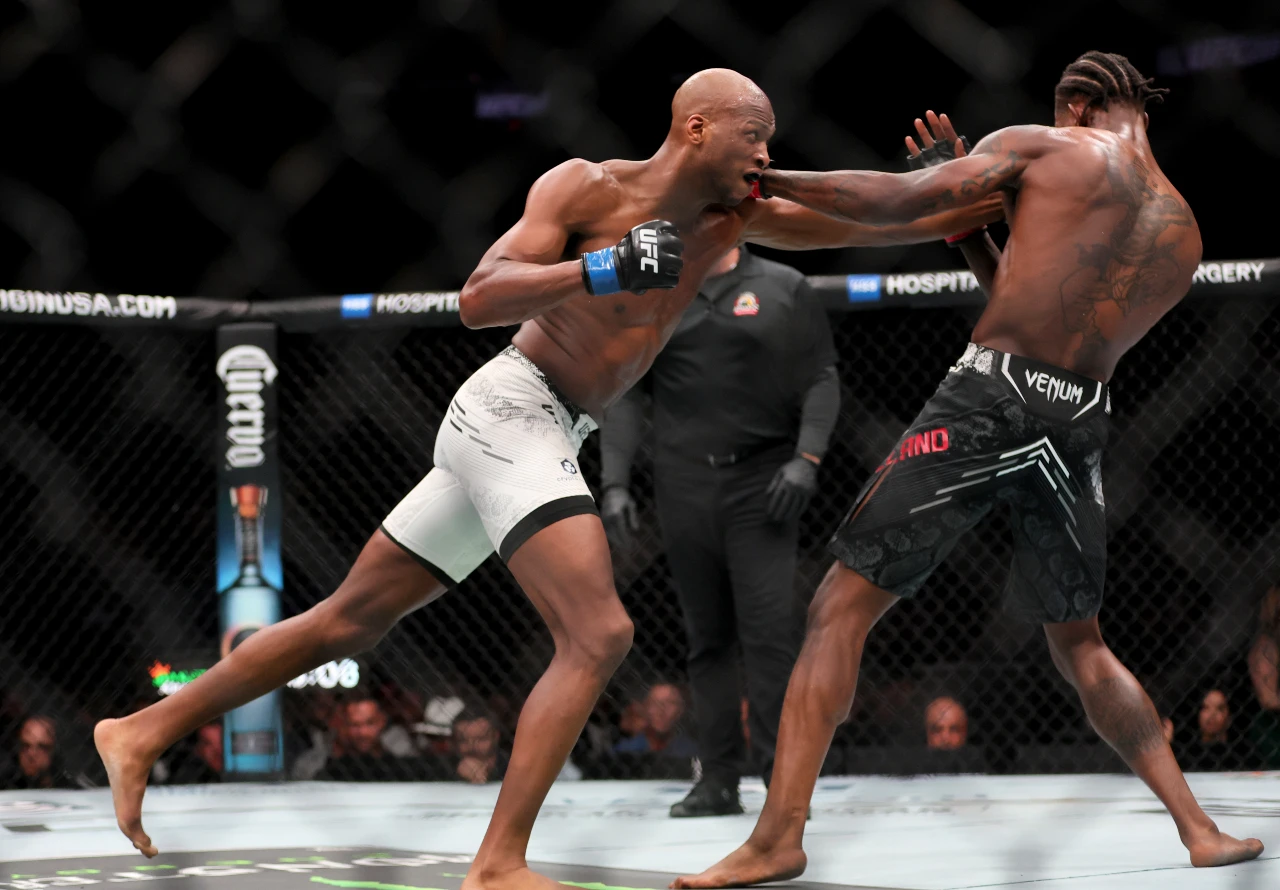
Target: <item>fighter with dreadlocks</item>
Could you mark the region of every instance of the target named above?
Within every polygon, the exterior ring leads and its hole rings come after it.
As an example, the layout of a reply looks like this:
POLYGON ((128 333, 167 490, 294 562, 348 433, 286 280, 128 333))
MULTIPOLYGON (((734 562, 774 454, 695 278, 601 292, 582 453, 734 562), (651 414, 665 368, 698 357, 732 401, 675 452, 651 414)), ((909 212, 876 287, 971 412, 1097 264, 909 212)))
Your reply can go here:
POLYGON ((678 879, 672 887, 724 887, 795 878, 807 865, 802 843, 808 805, 833 732, 850 712, 865 639, 873 626, 899 599, 915 594, 961 536, 998 504, 1009 509, 1015 549, 1004 597, 1009 606, 1043 624, 1053 663, 1078 692, 1091 724, 1166 805, 1195 867, 1224 865, 1258 857, 1263 844, 1222 834, 1192 796, 1146 692, 1103 642, 1098 625, 1106 563, 1101 463, 1109 427, 1109 381, 1120 358, 1187 293, 1201 256, 1201 237, 1190 207, 1156 164, 1147 136, 1146 102, 1164 96, 1122 56, 1090 51, 1066 68, 1055 90, 1055 127, 1013 126, 986 136, 967 157, 948 120, 931 114, 916 129, 934 159, 940 137, 950 159, 911 173, 843 172, 818 173, 765 170, 760 189, 830 215, 872 224, 895 224, 1001 193, 1011 231, 1002 254, 981 230, 960 241, 989 301, 962 356, 864 488, 829 544, 837 558, 812 601, 806 640, 786 694, 769 794, 755 830, 744 845, 700 876, 678 879))

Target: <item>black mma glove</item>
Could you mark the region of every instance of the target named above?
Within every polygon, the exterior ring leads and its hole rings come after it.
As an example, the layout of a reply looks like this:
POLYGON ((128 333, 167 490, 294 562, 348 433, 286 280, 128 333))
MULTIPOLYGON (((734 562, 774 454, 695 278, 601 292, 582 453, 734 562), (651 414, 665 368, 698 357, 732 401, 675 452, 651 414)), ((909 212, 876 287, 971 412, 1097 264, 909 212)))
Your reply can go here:
POLYGON ((630 546, 632 536, 639 528, 637 507, 634 499, 627 488, 622 486, 613 486, 606 490, 601 498, 600 515, 608 538, 616 547, 625 548, 630 546))
POLYGON ((796 520, 800 516, 815 492, 818 466, 807 458, 798 455, 778 469, 767 489, 767 514, 769 519, 777 524, 796 520))
MULTIPOLYGON (((952 140, 943 139, 934 142, 934 144, 921 150, 918 154, 908 156, 907 161, 910 171, 919 170, 938 165, 957 158, 952 140)), ((948 246, 955 247, 962 242, 982 233, 986 227, 979 227, 948 236, 945 241, 948 246)), ((961 136, 957 139, 962 145, 967 156, 972 149, 966 137, 961 136)))
POLYGON ((654 220, 636 226, 613 247, 600 249, 583 255, 581 259, 583 281, 588 294, 603 295, 626 291, 642 295, 649 288, 670 289, 677 285, 683 264, 682 255, 684 247, 674 224, 663 220, 654 220))
MULTIPOLYGON (((922 149, 920 153, 908 156, 907 161, 909 169, 913 171, 939 165, 948 161, 956 159, 953 142, 945 140, 935 141, 933 145, 922 149)), ((966 137, 960 135, 959 139, 967 156, 971 149, 969 142, 966 137)))

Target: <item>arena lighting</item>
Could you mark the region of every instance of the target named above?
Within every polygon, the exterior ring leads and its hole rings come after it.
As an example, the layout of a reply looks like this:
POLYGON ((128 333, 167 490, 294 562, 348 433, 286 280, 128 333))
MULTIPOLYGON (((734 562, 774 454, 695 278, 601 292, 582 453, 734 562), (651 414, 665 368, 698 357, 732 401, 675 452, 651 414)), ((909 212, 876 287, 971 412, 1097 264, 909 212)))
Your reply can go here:
POLYGON ((477 93, 474 115, 477 119, 490 120, 527 119, 545 114, 548 106, 548 95, 544 92, 536 94, 518 91, 495 91, 477 93))
POLYGON ((1272 60, 1280 56, 1280 33, 1264 35, 1226 35, 1204 39, 1181 45, 1165 47, 1159 51, 1157 58, 1157 72, 1162 75, 1175 76, 1200 71, 1228 68, 1241 68, 1272 60))

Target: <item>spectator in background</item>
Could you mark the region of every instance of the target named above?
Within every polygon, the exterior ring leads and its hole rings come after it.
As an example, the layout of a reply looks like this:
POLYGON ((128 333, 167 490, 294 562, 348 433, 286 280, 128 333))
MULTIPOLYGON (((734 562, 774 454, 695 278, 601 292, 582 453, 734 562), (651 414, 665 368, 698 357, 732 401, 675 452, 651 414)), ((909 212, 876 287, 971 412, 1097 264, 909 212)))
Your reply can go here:
POLYGON ((927 747, 936 750, 956 750, 965 746, 968 738, 968 715, 963 705, 953 698, 944 696, 936 698, 927 705, 924 717, 927 747))
POLYGON ((331 758, 342 755, 342 740, 344 736, 344 709, 335 694, 326 690, 307 690, 301 694, 305 699, 303 725, 287 737, 287 744, 299 753, 293 758, 290 774, 294 780, 308 780, 316 778, 331 758))
POLYGON ((645 699, 644 708, 645 725, 641 731, 618 742, 614 750, 621 754, 640 754, 649 753, 678 758, 691 758, 697 755, 696 746, 692 739, 679 731, 679 724, 685 710, 685 698, 676 684, 658 683, 651 687, 645 699))
POLYGON ((645 702, 643 698, 633 698, 628 700, 619 718, 618 728, 622 738, 629 738, 643 733, 648 724, 645 715, 645 702))
POLYGON ((220 723, 212 723, 201 727, 175 751, 173 756, 164 761, 158 760, 152 771, 153 780, 169 784, 207 784, 221 782, 223 769, 223 729, 220 723), (162 779, 157 774, 162 762, 165 766, 165 775, 162 779))
POLYGON ((1213 689, 1204 696, 1200 708, 1198 722, 1201 744, 1206 746, 1222 744, 1226 744, 1231 717, 1229 705, 1226 696, 1221 690, 1213 689))
POLYGON ((7 789, 36 789, 77 788, 81 785, 61 768, 58 748, 56 723, 52 717, 37 715, 26 718, 20 725, 17 736, 17 748, 13 766, 0 787, 7 789))
POLYGON ((349 699, 343 706, 345 728, 341 755, 332 759, 316 778, 322 780, 349 781, 418 781, 422 779, 422 773, 415 758, 398 758, 386 751, 381 742, 381 736, 387 725, 387 717, 380 703, 367 694, 349 699))
POLYGON ((1260 605, 1259 630, 1249 653, 1248 660, 1253 688, 1260 710, 1250 724, 1248 736, 1257 757, 1256 767, 1263 769, 1280 769, 1280 648, 1280 584, 1271 587, 1263 597, 1260 605))
POLYGON ((1194 741, 1184 747, 1177 759, 1185 771, 1217 771, 1246 769, 1250 759, 1243 740, 1236 738, 1231 729, 1232 714, 1227 697, 1223 691, 1215 688, 1208 691, 1201 701, 1197 723, 1197 735, 1194 741))
POLYGON ((467 708, 461 697, 454 695, 438 695, 429 699, 423 712, 423 720, 411 727, 418 735, 417 746, 429 760, 446 761, 451 758, 454 752, 452 739, 453 725, 458 715, 467 708))
POLYGON ((1162 729, 1162 735, 1166 743, 1172 745, 1174 740, 1175 732, 1175 726, 1171 718, 1167 715, 1163 713, 1159 715, 1162 729))
POLYGON ((379 738, 385 751, 397 757, 413 757, 419 754, 417 743, 409 728, 424 711, 424 701, 420 694, 405 689, 397 684, 385 683, 379 690, 381 701, 389 723, 379 738))
POLYGON ((465 711, 456 718, 452 728, 453 742, 457 757, 457 761, 452 778, 473 784, 501 781, 507 767, 507 758, 500 746, 500 731, 495 721, 486 715, 473 711, 465 711))

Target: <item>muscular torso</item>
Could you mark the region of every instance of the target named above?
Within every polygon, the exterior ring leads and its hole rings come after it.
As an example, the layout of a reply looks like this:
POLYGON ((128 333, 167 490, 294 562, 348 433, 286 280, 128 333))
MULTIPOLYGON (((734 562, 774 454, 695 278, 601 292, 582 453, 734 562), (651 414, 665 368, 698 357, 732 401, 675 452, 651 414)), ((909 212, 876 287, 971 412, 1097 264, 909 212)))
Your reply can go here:
POLYGON ((606 162, 611 197, 602 203, 606 209, 587 222, 580 223, 566 247, 566 261, 617 243, 633 226, 659 217, 676 223, 685 246, 684 263, 677 288, 651 291, 639 295, 625 292, 608 295, 575 297, 523 324, 512 341, 570 398, 599 421, 605 408, 631 387, 649 368, 701 286, 709 269, 738 241, 744 225, 743 214, 737 209, 713 206, 688 219, 671 218, 628 192, 628 174, 637 166, 629 162, 606 162))
POLYGON ((1103 381, 1109 380, 1120 358, 1187 292, 1201 255, 1200 233, 1189 207, 1152 160, 1113 133, 1077 128, 1071 132, 1079 145, 1032 162, 1022 175, 1015 196, 1005 193, 1010 233, 987 307, 974 330, 972 339, 981 345, 1045 361, 1103 381))

